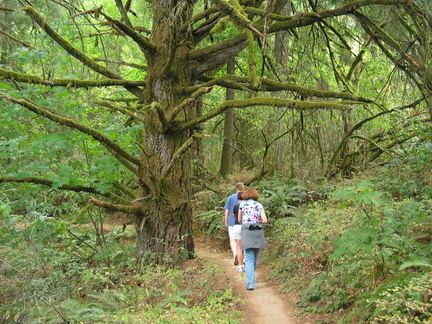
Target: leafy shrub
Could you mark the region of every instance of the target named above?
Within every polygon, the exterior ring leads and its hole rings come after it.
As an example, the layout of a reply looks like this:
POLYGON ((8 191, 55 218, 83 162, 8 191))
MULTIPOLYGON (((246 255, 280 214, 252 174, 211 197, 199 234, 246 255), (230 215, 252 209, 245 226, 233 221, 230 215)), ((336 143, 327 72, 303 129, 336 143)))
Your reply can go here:
POLYGON ((0 283, 0 322, 7 324, 18 323, 57 323, 61 322, 80 323, 158 323, 176 322, 205 323, 240 323, 240 313, 232 309, 232 304, 242 302, 235 297, 230 289, 216 287, 214 278, 220 270, 206 263, 199 268, 192 267, 185 270, 152 266, 142 267, 138 273, 134 256, 135 246, 135 236, 124 230, 121 224, 106 233, 103 232, 105 217, 92 212, 78 215, 73 224, 68 222, 72 217, 49 217, 38 208, 32 209, 32 204, 28 204, 28 212, 23 215, 12 215, 12 204, 6 197, 0 196, 0 220, 3 226, 0 227, 1 278, 0 283))
MULTIPOLYGON (((410 294, 404 297, 398 296, 399 287, 415 287, 410 281, 423 276, 431 269, 432 251, 430 247, 432 230, 431 205, 428 201, 400 200, 394 201, 387 193, 380 190, 381 186, 370 181, 357 181, 351 185, 341 187, 333 193, 331 200, 316 202, 307 206, 300 206, 295 217, 278 219, 272 223, 270 236, 271 246, 265 257, 267 262, 272 262, 275 270, 274 276, 280 282, 282 291, 296 290, 301 292, 298 306, 304 307, 306 311, 314 311, 332 313, 345 309, 349 309, 339 323, 359 323, 371 321, 377 315, 376 323, 399 323, 389 313, 383 312, 386 303, 396 309, 401 308, 401 300, 409 300, 410 294)), ((414 321, 429 316, 426 306, 427 302, 423 298, 423 305, 410 305, 414 310, 405 314, 407 319, 413 313, 426 315, 410 317, 414 321)), ((429 290, 425 289, 422 296, 427 295, 429 290)))
POLYGON ((432 190, 431 186, 432 182, 432 142, 416 142, 402 150, 398 156, 390 161, 385 167, 377 179, 383 190, 390 192, 392 196, 399 199, 408 198, 412 198, 417 200, 428 199, 432 199, 432 190))
POLYGON ((406 285, 398 285, 380 294, 380 297, 375 301, 376 307, 374 314, 374 318, 370 323, 395 323, 399 324, 422 323, 429 323, 432 319, 432 290, 431 273, 411 279, 406 285))
POLYGON ((257 186, 264 205, 271 218, 276 219, 284 217, 292 217, 296 216, 298 206, 304 205, 314 201, 325 199, 329 196, 328 188, 324 185, 318 187, 318 189, 314 190, 309 189, 305 184, 293 179, 287 181, 282 176, 279 180, 267 180, 262 182, 257 186))

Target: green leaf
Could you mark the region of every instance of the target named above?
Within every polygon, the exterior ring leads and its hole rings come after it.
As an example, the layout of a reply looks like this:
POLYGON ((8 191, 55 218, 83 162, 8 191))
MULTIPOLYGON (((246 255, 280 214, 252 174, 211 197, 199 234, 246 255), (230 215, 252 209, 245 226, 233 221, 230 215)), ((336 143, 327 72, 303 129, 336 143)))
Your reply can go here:
POLYGON ((9 85, 5 83, 1 82, 0 83, 0 89, 11 90, 14 88, 9 85))
POLYGON ((420 259, 415 259, 417 260, 413 260, 407 261, 405 262, 400 265, 399 270, 403 270, 408 268, 411 267, 423 267, 432 268, 432 264, 424 260, 420 259))

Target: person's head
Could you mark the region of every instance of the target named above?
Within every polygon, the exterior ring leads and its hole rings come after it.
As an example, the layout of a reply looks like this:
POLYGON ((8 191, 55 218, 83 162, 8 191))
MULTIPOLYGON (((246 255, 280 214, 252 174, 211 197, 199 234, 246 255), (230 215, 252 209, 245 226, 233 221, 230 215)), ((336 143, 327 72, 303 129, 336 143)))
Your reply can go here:
POLYGON ((244 199, 242 197, 243 192, 238 192, 237 195, 237 200, 239 201, 243 201, 244 199))
POLYGON ((259 196, 257 190, 254 188, 248 188, 242 195, 243 200, 248 200, 250 199, 258 201, 259 196))
POLYGON ((239 192, 243 192, 244 190, 244 183, 240 182, 238 182, 235 187, 236 191, 239 192))

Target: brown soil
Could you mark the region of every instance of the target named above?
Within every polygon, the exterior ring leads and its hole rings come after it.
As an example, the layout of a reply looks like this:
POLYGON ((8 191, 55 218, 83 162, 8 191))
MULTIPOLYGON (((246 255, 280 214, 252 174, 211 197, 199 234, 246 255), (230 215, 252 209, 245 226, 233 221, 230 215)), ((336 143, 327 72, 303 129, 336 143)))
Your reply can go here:
POLYGON ((210 248, 208 243, 198 239, 195 239, 195 249, 198 257, 189 264, 192 265, 196 262, 210 262, 216 264, 221 270, 222 275, 215 278, 217 284, 221 289, 229 287, 233 289, 234 294, 241 297, 246 302, 238 307, 245 314, 242 323, 255 324, 304 324, 333 323, 323 316, 314 314, 300 314, 302 309, 294 305, 298 299, 295 293, 282 294, 278 292, 277 283, 272 282, 267 275, 271 269, 259 263, 256 275, 257 282, 254 291, 249 291, 245 289, 245 278, 243 273, 236 272, 236 266, 233 265, 233 259, 230 251, 222 251, 210 248))

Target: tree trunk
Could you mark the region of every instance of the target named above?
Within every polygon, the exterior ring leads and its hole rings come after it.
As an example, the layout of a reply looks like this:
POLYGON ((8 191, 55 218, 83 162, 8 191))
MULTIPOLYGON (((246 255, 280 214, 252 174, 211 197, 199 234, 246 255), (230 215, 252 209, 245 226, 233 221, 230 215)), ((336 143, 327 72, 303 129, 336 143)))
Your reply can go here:
MULTIPOLYGON (((233 152, 234 138, 234 109, 230 108, 225 112, 224 125, 224 142, 222 150, 220 169, 220 176, 225 177, 231 173, 232 173, 233 152)), ((227 73, 233 75, 234 75, 235 71, 235 60, 233 59, 227 63, 227 73)), ((233 89, 226 88, 226 100, 231 100, 235 99, 235 93, 233 89)))
POLYGON ((187 45, 189 34, 178 32, 180 24, 189 19, 193 9, 188 2, 174 9, 175 2, 159 0, 153 6, 154 10, 153 31, 150 39, 158 47, 158 54, 147 53, 148 67, 144 97, 145 104, 150 106, 145 111, 145 127, 143 131, 142 146, 143 152, 140 160, 139 181, 142 189, 137 201, 142 203, 142 213, 135 218, 138 235, 139 262, 154 262, 166 264, 178 263, 179 258, 188 259, 194 257, 194 245, 192 235, 191 182, 193 150, 190 149, 193 139, 194 130, 176 132, 175 128, 178 123, 187 121, 197 117, 200 101, 182 104, 183 100, 189 97, 182 90, 191 84, 192 77, 187 65, 188 46, 178 44, 182 42, 187 45))
MULTIPOLYGON (((286 31, 280 31, 275 34, 275 39, 273 51, 275 60, 274 64, 278 73, 278 77, 282 82, 287 82, 289 77, 287 68, 288 64, 288 50, 290 33, 286 31)), ((290 146, 285 136, 276 141, 274 152, 274 169, 277 171, 282 172, 286 164, 286 157, 288 153, 286 148, 290 146)), ((281 118, 277 118, 278 122, 274 125, 280 134, 285 131, 287 127, 285 122, 281 118)), ((285 1, 287 2, 281 9, 279 13, 283 15, 289 15, 290 13, 291 1, 285 1)), ((278 108, 276 111, 277 116, 281 116, 284 112, 285 108, 278 108)), ((281 97, 285 96, 286 94, 282 92, 281 97)), ((293 158, 290 155, 289 158, 293 158)))

